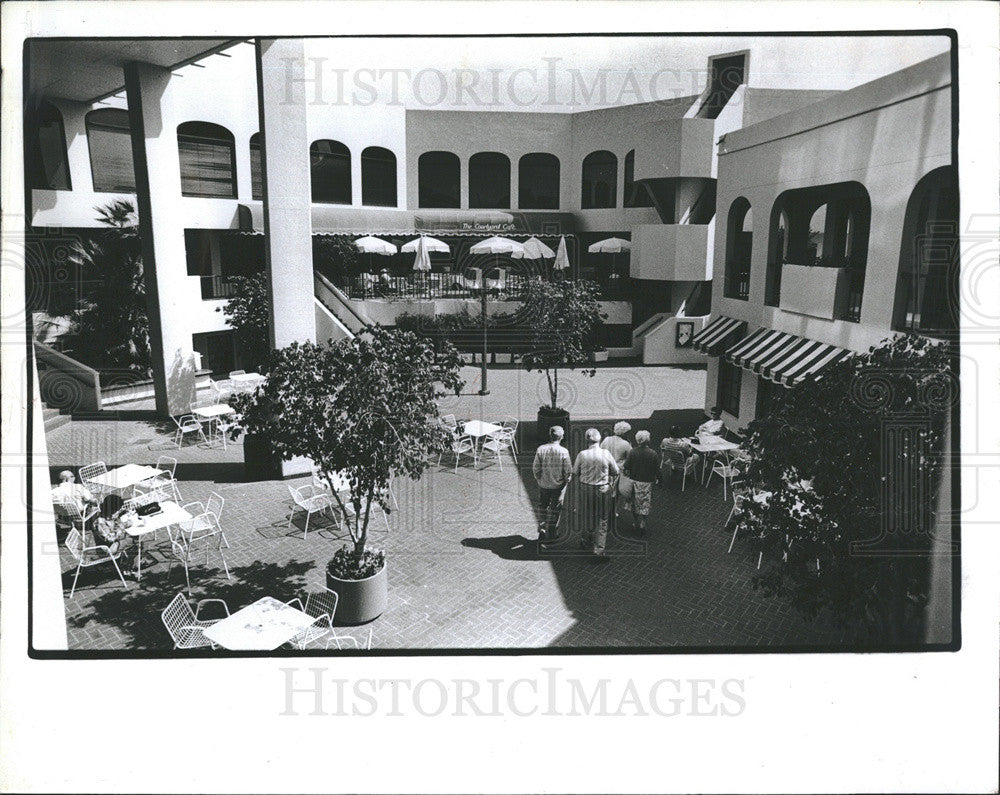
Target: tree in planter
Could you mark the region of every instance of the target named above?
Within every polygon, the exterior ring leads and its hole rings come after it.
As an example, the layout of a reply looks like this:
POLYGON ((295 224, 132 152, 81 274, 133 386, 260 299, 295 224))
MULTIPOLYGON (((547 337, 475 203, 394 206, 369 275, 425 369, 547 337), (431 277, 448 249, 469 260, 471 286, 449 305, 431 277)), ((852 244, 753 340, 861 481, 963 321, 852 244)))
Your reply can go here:
POLYGON ((97 208, 98 220, 107 227, 93 237, 75 241, 69 256, 84 277, 98 285, 82 299, 71 315, 78 340, 74 355, 84 363, 100 371, 125 370, 145 379, 151 375, 151 354, 141 251, 136 214, 131 202, 119 199, 97 208))
POLYGON ((233 330, 236 344, 243 357, 248 360, 255 369, 261 369, 265 367, 270 347, 270 317, 269 280, 266 271, 247 277, 234 277, 229 281, 233 288, 233 296, 221 307, 216 310, 224 313, 225 318, 233 330))
MULTIPOLYGON (((450 392, 459 393, 464 384, 459 376, 460 360, 454 347, 445 343, 437 353, 432 344, 413 333, 375 326, 358 337, 326 346, 299 342, 271 353, 267 383, 251 394, 235 396, 233 406, 243 414, 246 432, 267 436, 275 453, 285 460, 300 456, 309 458, 329 485, 335 472, 349 483, 353 513, 350 525, 356 571, 364 574, 369 521, 373 504, 389 512, 388 489, 393 474, 403 474, 418 480, 433 457, 451 448, 451 431, 429 420, 438 416, 436 400, 450 392)), ((331 488, 342 511, 345 507, 335 489, 331 488)))
POLYGON ((753 582, 768 595, 783 598, 810 619, 823 612, 847 630, 861 647, 915 643, 920 640, 922 607, 928 596, 933 494, 940 482, 941 441, 953 388, 949 347, 915 336, 904 336, 827 368, 821 378, 782 392, 771 405, 767 419, 751 421, 744 446, 752 457, 744 482, 756 493, 769 492, 766 498, 744 499, 733 515, 737 531, 773 562, 753 582), (907 427, 905 438, 893 443, 886 429, 901 423, 907 427), (868 549, 864 544, 879 537, 886 521, 891 534, 868 549), (912 506, 912 513, 905 513, 897 506, 912 506))
MULTIPOLYGON (((524 322, 532 331, 532 350, 524 355, 524 366, 530 372, 544 372, 547 379, 551 410, 556 411, 560 369, 574 370, 589 362, 589 353, 593 350, 594 328, 608 316, 602 313, 598 299, 599 289, 595 283, 583 280, 572 281, 568 280, 555 281, 533 280, 528 283, 523 307, 520 314, 524 322)), ((592 378, 597 372, 592 369, 583 369, 581 373, 592 378)))

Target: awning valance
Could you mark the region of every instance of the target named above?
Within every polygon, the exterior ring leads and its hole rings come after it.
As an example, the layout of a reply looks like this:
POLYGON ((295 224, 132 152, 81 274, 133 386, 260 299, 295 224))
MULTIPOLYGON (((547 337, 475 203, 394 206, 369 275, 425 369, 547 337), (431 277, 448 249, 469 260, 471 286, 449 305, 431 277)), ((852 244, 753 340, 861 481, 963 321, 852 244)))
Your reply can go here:
POLYGON ((709 355, 719 355, 723 350, 734 342, 736 337, 745 331, 746 322, 726 316, 720 315, 707 324, 692 340, 692 347, 699 352, 709 355))
POLYGON ((785 386, 793 386, 809 376, 817 376, 825 367, 853 355, 849 350, 777 330, 763 328, 758 330, 727 350, 724 355, 730 362, 770 380, 785 386))

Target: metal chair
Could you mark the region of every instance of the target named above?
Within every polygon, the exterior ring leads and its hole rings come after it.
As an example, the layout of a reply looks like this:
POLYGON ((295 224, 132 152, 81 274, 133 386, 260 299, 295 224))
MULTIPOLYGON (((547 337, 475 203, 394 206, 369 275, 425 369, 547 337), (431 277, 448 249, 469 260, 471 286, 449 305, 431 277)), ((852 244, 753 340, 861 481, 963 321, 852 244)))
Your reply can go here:
POLYGON ((80 483, 93 493, 98 502, 111 490, 107 487, 99 484, 92 484, 90 481, 95 477, 106 474, 108 471, 106 464, 102 461, 98 461, 88 465, 79 468, 79 475, 80 483))
POLYGON ((133 489, 133 497, 152 491, 170 494, 179 505, 182 501, 175 477, 176 466, 178 462, 176 458, 160 454, 155 467, 163 473, 147 481, 135 485, 133 489))
POLYGON ((54 502, 53 505, 56 521, 71 528, 79 528, 81 535, 85 534, 87 523, 99 514, 99 508, 95 506, 88 506, 83 514, 75 501, 67 501, 65 502, 54 502))
POLYGON ((370 650, 372 647, 373 631, 373 627, 370 627, 367 639, 367 643, 363 648, 356 638, 350 635, 338 635, 334 634, 333 637, 327 639, 325 648, 329 651, 331 643, 336 643, 338 651, 342 649, 341 642, 349 642, 353 645, 355 649, 361 649, 370 650))
POLYGON ((495 452, 497 461, 502 472, 502 451, 509 449, 515 457, 516 463, 516 456, 513 449, 513 441, 508 432, 502 430, 489 435, 483 445, 478 459, 483 460, 486 451, 495 452))
POLYGON ((75 528, 70 531, 65 541, 65 544, 70 553, 77 562, 76 570, 71 588, 70 599, 74 595, 79 573, 82 568, 88 568, 110 560, 127 591, 128 587, 117 561, 121 551, 112 553, 107 545, 86 546, 82 534, 75 528), (88 561, 88 553, 98 553, 100 557, 91 557, 88 561))
POLYGON ((454 433, 457 429, 457 421, 454 414, 447 414, 449 415, 444 415, 438 418, 440 423, 454 433))
POLYGON ((516 456, 518 452, 517 447, 516 434, 519 423, 518 419, 511 416, 507 416, 502 420, 501 425, 504 430, 510 437, 513 450, 516 456))
POLYGON ((185 649, 216 646, 204 634, 204 629, 224 619, 200 619, 200 610, 205 604, 218 603, 222 605, 228 618, 230 613, 225 601, 220 599, 207 599, 197 602, 196 611, 192 611, 190 606, 182 591, 178 593, 161 614, 161 619, 173 641, 175 649, 185 649))
MULTIPOLYGON (((223 563, 227 579, 231 579, 227 562, 222 551, 224 544, 227 548, 229 544, 223 532, 217 515, 209 510, 192 516, 190 520, 180 523, 180 534, 178 539, 171 539, 173 544, 180 540, 185 549, 186 571, 192 552, 205 550, 205 565, 208 564, 209 552, 216 551, 223 563)), ((192 508, 197 508, 201 503, 191 503, 183 508, 190 513, 192 508)))
POLYGON ((691 456, 686 455, 683 450, 677 449, 661 449, 663 457, 661 465, 661 473, 667 470, 669 474, 678 471, 682 471, 682 493, 686 487, 686 477, 688 473, 694 471, 697 465, 697 459, 691 456))
POLYGON ((332 624, 339 599, 339 594, 324 587, 322 592, 307 594, 304 609, 297 598, 288 603, 299 602, 299 609, 315 619, 313 623, 291 639, 289 643, 299 649, 305 649, 310 643, 314 643, 328 634, 336 635, 332 624))
POLYGON ((334 499, 328 493, 324 493, 311 484, 306 484, 297 489, 290 486, 286 486, 294 502, 288 522, 289 529, 297 509, 307 511, 307 516, 303 538, 307 537, 309 521, 312 515, 324 511, 330 512, 335 505, 334 499))
POLYGON ((202 424, 193 414, 186 414, 178 418, 172 417, 173 421, 177 427, 174 438, 174 442, 179 449, 182 447, 183 439, 187 434, 192 433, 199 434, 207 445, 208 439, 205 435, 202 424))
MULTIPOLYGON (((742 507, 744 501, 749 495, 749 489, 745 487, 738 481, 733 481, 731 484, 734 502, 731 510, 724 525, 724 528, 732 520, 737 511, 742 507)), ((730 544, 727 550, 727 554, 731 553, 739 529, 739 525, 735 525, 730 544)))
MULTIPOLYGON (((470 436, 460 435, 453 431, 453 440, 451 444, 451 451, 455 457, 455 473, 457 474, 458 465, 462 454, 470 454, 473 458, 473 466, 477 466, 477 451, 475 442, 470 436)), ((438 461, 439 466, 443 455, 443 451, 439 456, 438 461)))
POLYGON ((227 450, 227 434, 233 430, 242 427, 242 415, 234 413, 230 414, 222 415, 216 418, 215 427, 216 434, 222 438, 224 450, 227 450))
POLYGON ((728 456, 724 452, 721 457, 716 459, 713 464, 706 483, 706 488, 710 485, 713 475, 718 475, 723 479, 724 499, 727 499, 727 489, 729 482, 740 475, 739 469, 730 461, 728 456))

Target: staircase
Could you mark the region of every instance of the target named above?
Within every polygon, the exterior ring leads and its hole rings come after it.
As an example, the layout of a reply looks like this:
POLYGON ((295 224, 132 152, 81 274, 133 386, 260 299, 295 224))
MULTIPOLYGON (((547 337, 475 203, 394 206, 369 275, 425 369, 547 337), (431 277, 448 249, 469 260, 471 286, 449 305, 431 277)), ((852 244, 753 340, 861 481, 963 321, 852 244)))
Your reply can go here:
POLYGON ((49 407, 43 402, 42 407, 44 430, 47 433, 70 422, 71 418, 68 414, 63 414, 57 409, 49 407))

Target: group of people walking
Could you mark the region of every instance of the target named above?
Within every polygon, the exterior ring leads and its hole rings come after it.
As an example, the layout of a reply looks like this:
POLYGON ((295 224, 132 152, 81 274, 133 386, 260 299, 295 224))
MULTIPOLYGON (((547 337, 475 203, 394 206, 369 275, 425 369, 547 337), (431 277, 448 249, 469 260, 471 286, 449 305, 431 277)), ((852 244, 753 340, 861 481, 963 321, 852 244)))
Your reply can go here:
MULTIPOLYGON (((661 441, 661 453, 650 446, 650 433, 645 430, 636 431, 633 445, 628 438, 633 428, 626 422, 615 423, 613 433, 602 439, 599 429, 590 428, 585 431, 586 447, 578 453, 574 462, 563 443, 565 432, 559 425, 549 428, 549 441, 537 449, 533 463, 533 474, 538 485, 540 514, 539 539, 544 545, 558 541, 558 527, 568 484, 575 480, 578 493, 575 506, 580 525, 580 548, 590 550, 604 560, 609 524, 624 513, 631 513, 634 532, 644 534, 652 500, 653 488, 674 470, 674 457, 662 454, 669 450, 681 451, 687 466, 698 464, 700 457, 676 425, 671 427, 669 435, 661 441)), ((724 430, 718 409, 713 407, 711 419, 698 428, 698 434, 721 434, 724 430)))

